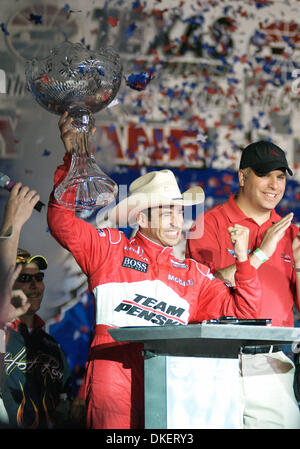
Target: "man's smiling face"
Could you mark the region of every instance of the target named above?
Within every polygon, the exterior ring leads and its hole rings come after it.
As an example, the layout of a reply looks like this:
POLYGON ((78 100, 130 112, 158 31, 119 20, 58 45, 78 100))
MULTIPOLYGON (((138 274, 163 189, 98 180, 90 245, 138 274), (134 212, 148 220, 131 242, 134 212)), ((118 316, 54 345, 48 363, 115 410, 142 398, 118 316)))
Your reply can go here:
POLYGON ((151 240, 164 246, 175 246, 179 242, 181 235, 184 222, 183 213, 183 206, 162 206, 151 208, 150 216, 147 220, 147 224, 141 227, 142 233, 151 240))
POLYGON ((253 210, 262 211, 270 211, 276 207, 281 200, 284 194, 286 185, 286 175, 284 171, 280 170, 274 170, 264 175, 256 173, 251 169, 249 169, 246 175, 242 176, 242 180, 240 182, 244 199, 247 199, 253 210))
MULTIPOLYGON (((37 312, 40 308, 41 303, 43 298, 45 287, 43 280, 39 281, 35 277, 31 276, 31 279, 27 282, 21 282, 17 279, 14 285, 14 289, 19 289, 23 291, 27 297, 31 305, 26 314, 33 314, 37 312)), ((22 270, 19 277, 23 274, 34 275, 41 273, 39 267, 33 262, 26 265, 23 265, 22 270)))

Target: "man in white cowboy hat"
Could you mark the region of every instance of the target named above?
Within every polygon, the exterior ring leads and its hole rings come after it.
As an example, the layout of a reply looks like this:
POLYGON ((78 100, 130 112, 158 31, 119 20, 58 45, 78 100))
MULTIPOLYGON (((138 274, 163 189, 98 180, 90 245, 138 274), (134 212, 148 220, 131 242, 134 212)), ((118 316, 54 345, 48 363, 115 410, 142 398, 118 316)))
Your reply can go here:
MULTIPOLYGON (((227 315, 243 317, 256 317, 259 311, 261 289, 255 269, 250 265, 247 254, 248 230, 241 226, 232 226, 229 230, 237 256, 236 289, 234 293, 221 281, 214 278, 208 268, 189 259, 179 261, 173 254, 172 249, 179 241, 183 225, 183 207, 203 202, 204 194, 200 187, 193 188, 181 195, 174 174, 169 170, 151 171, 138 178, 130 185, 129 196, 110 211, 109 218, 116 226, 137 223, 138 231, 133 238, 127 239, 122 231, 113 228, 97 229, 90 224, 76 217, 74 211, 65 208, 57 203, 52 192, 48 210, 48 222, 51 234, 62 246, 70 251, 88 278, 89 288, 95 299, 95 333, 86 368, 85 391, 87 406, 87 427, 92 428, 144 428, 144 394, 143 361, 140 344, 121 344, 114 341, 106 329, 111 327, 181 325, 227 315)), ((62 180, 70 165, 71 137, 70 121, 65 114, 59 124, 67 153, 64 158, 64 165, 58 168, 55 174, 55 188, 62 180)))

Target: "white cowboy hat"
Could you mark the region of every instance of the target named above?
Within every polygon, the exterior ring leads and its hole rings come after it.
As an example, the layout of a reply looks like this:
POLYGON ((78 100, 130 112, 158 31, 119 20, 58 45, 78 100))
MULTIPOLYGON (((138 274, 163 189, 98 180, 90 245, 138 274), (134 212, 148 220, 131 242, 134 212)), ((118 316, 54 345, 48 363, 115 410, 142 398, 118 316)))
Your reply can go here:
POLYGON ((146 209, 160 206, 175 205, 190 206, 204 202, 204 192, 200 186, 195 186, 182 193, 180 191, 174 174, 168 169, 158 171, 153 171, 141 176, 132 182, 129 187, 129 196, 121 201, 112 209, 108 213, 108 218, 111 223, 123 226, 132 225, 136 224, 136 217, 139 212, 146 209))

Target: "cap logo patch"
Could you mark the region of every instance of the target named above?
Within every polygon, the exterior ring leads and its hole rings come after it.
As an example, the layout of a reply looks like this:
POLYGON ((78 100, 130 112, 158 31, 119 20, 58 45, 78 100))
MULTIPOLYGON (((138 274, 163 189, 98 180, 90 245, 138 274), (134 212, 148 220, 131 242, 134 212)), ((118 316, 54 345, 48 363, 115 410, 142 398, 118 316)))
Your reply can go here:
POLYGON ((270 152, 274 155, 278 157, 279 155, 275 150, 271 149, 270 148, 270 152))

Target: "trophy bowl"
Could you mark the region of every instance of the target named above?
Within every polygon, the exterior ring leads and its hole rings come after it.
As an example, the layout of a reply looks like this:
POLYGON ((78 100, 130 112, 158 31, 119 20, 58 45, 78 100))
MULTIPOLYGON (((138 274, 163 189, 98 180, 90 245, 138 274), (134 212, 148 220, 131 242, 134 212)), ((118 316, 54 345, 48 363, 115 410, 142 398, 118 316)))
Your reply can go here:
POLYGON ((103 172, 97 165, 89 145, 89 135, 95 123, 93 115, 108 106, 118 93, 122 78, 122 65, 118 54, 111 48, 102 48, 92 51, 80 43, 73 43, 66 41, 59 46, 54 48, 47 57, 39 60, 35 59, 26 62, 26 79, 29 90, 37 103, 50 112, 61 115, 67 111, 73 119, 72 125, 77 130, 77 136, 72 153, 71 165, 67 176, 55 190, 55 196, 57 201, 67 207, 77 211, 94 209, 102 207, 113 201, 116 197, 118 189, 116 183, 103 172))

